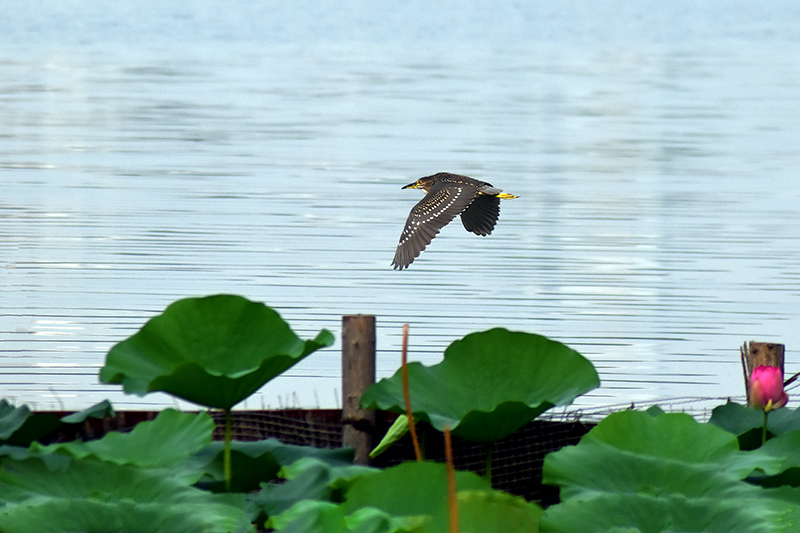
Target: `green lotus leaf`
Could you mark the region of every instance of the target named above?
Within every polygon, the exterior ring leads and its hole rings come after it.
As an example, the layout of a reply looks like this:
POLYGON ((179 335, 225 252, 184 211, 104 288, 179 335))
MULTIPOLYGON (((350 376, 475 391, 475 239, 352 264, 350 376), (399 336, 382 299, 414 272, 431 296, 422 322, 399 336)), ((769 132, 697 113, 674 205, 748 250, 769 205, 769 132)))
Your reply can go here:
POLYGON ((425 527, 431 520, 427 517, 398 517, 390 515, 379 509, 367 507, 360 509, 345 517, 345 523, 348 533, 422 533, 426 531, 432 531, 425 527))
POLYGON ((61 418, 61 422, 69 424, 78 424, 83 422, 90 418, 96 418, 100 419, 114 416, 114 410, 111 404, 108 400, 104 400, 84 410, 67 415, 61 418))
POLYGON ((539 524, 543 511, 538 505, 528 502, 521 498, 498 491, 489 492, 483 491, 463 491, 458 493, 460 533, 486 533, 537 532, 539 524))
POLYGON ((11 436, 21 428, 25 422, 32 414, 29 408, 25 405, 16 407, 4 399, 0 401, 0 441, 8 440, 11 436))
MULTIPOLYGON (((32 455, 28 447, 19 446, 13 445, 0 445, 0 458, 6 456, 12 459, 17 460, 23 460, 32 456, 32 455)), ((65 462, 69 459, 64 458, 65 462)))
POLYGON ((546 510, 541 522, 543 531, 781 531, 772 527, 788 515, 796 512, 791 508, 797 505, 783 500, 774 493, 743 481, 754 469, 777 473, 782 467, 782 460, 764 453, 740 451, 735 436, 711 424, 701 424, 688 415, 680 413, 661 414, 627 411, 610 415, 594 428, 575 446, 566 447, 545 457, 543 482, 559 485, 562 502, 546 510))
POLYGON ((269 521, 268 525, 278 532, 305 533, 422 533, 430 530, 423 527, 429 520, 424 517, 395 517, 383 511, 373 508, 364 508, 357 511, 348 516, 341 506, 325 501, 303 500, 269 521))
MULTIPOLYGON (((408 462, 355 480, 345 492, 345 500, 341 507, 350 514, 362 508, 375 507, 394 516, 430 516, 430 521, 424 531, 447 531, 448 518, 446 465, 432 462, 408 462)), ((493 490, 488 481, 470 472, 456 472, 456 482, 460 511, 460 531, 476 533, 526 531, 536 531, 541 510, 534 504, 529 503, 520 498, 493 490), (527 528, 521 529, 498 527, 485 529, 496 520, 497 527, 523 523, 527 528)))
POLYGON ((33 413, 26 404, 17 408, 5 400, 0 400, 0 443, 18 446, 27 446, 41 438, 53 432, 61 426, 68 424, 78 424, 91 417, 101 418, 108 415, 113 415, 113 409, 107 399, 83 411, 59 418, 56 413, 33 413))
POLYGON ((800 448, 800 430, 787 432, 770 439, 758 449, 757 453, 764 454, 779 460, 781 464, 777 471, 765 472, 759 472, 748 477, 748 481, 756 483, 766 487, 776 487, 784 485, 795 487, 800 487, 800 456, 797 452, 800 448))
POLYGON ((800 448, 800 430, 795 430, 783 434, 769 440, 763 445, 757 452, 781 459, 783 461, 780 470, 788 468, 800 468, 800 454, 797 453, 800 448))
MULTIPOLYGON (((236 441, 231 442, 232 470, 231 490, 246 492, 257 489, 262 482, 274 481, 282 468, 291 465, 304 458, 313 458, 330 465, 339 466, 353 465, 353 450, 345 448, 331 449, 285 444, 276 439, 267 439, 252 442, 236 441)), ((208 490, 217 491, 224 491, 223 441, 215 441, 204 448, 185 464, 186 468, 200 473, 204 476, 197 485, 208 490)))
POLYGON ((93 456, 99 459, 119 464, 130 464, 147 468, 168 466, 185 459, 196 453, 211 443, 215 424, 211 417, 206 413, 182 413, 172 409, 165 409, 153 420, 139 423, 130 433, 111 431, 102 438, 94 441, 75 441, 42 446, 34 444, 30 449, 40 454, 55 453, 67 454, 76 458, 93 456))
MULTIPOLYGON (((433 532, 446 531, 448 522, 446 465, 429 462, 409 462, 387 469, 360 472, 333 467, 329 472, 337 471, 348 476, 355 475, 343 484, 345 502, 339 505, 332 501, 302 500, 269 521, 276 530, 307 533, 332 531, 353 532, 381 532, 408 531, 433 532)), ((469 472, 456 472, 456 481, 458 492, 460 531, 467 533, 485 533, 536 532, 542 511, 538 506, 518 497, 492 490, 487 481, 469 472)), ((306 466, 297 480, 306 479, 309 497, 329 497, 330 493, 319 493, 318 488, 324 484, 331 484, 329 474, 316 481, 308 476, 313 471, 306 466)), ((277 486, 271 502, 285 504, 274 499, 277 494, 277 486)), ((295 496, 299 498, 301 488, 298 484, 295 496)), ((318 468, 313 468, 318 474, 324 473, 318 468)))
POLYGON ((280 477, 288 480, 292 480, 311 471, 324 471, 330 483, 337 487, 341 486, 341 482, 345 482, 358 477, 374 473, 377 471, 374 467, 353 464, 352 459, 352 453, 350 449, 340 449, 350 452, 350 461, 345 463, 336 458, 333 462, 327 457, 310 455, 301 458, 289 465, 282 468, 280 472, 280 477))
POLYGON ((123 384, 125 392, 142 396, 152 391, 162 391, 203 406, 229 409, 252 394, 268 382, 316 350, 333 344, 333 335, 324 329, 312 340, 302 341, 273 309, 236 295, 216 295, 207 297, 180 300, 168 306, 164 313, 149 320, 139 332, 111 348, 100 374, 101 382, 123 384))
POLYGON ((4 399, 0 401, 0 444, 6 444, 20 446, 26 446, 56 429, 59 425, 58 416, 53 413, 34 413, 25 405, 16 407, 4 399))
POLYGON ((759 429, 759 444, 760 442, 760 432, 763 422, 763 411, 756 410, 734 402, 728 402, 714 408, 709 422, 737 436, 742 435, 751 430, 755 429, 759 429))
MULTIPOLYGON (((470 334, 446 348, 443 362, 428 368, 416 362, 408 365, 409 385, 412 408, 416 419, 427 421, 440 431, 449 425, 454 435, 478 442, 492 442, 503 438, 551 407, 569 404, 578 396, 599 386, 599 378, 592 364, 577 352, 562 344, 542 336, 498 328, 483 332, 470 334)), ((405 413, 400 370, 395 375, 372 386, 361 397, 361 408, 379 409, 401 413, 405 413)))
POLYGON ((21 461, 3 459, 0 465, 0 532, 9 533, 40 531, 81 531, 94 532, 117 531, 223 532, 252 530, 244 508, 244 495, 217 495, 187 486, 154 470, 114 464, 93 459, 71 460, 64 468, 52 469, 36 457, 21 461))
POLYGON ((716 495, 707 498, 687 497, 678 494, 656 496, 649 494, 607 494, 584 500, 572 500, 547 508, 541 521, 541 530, 550 533, 574 533, 579 531, 626 532, 636 533, 645 532, 704 532, 727 533, 771 533, 795 531, 794 526, 784 528, 776 526, 776 518, 782 511, 791 512, 787 505, 754 496, 750 498, 740 495, 727 499, 716 495))
POLYGON ((272 516, 282 513, 303 500, 313 500, 339 502, 341 489, 362 476, 375 474, 379 471, 369 467, 351 464, 347 465, 333 465, 314 457, 306 457, 282 469, 281 473, 286 480, 282 483, 262 483, 260 491, 250 494, 248 500, 252 507, 265 517, 272 516))
MULTIPOLYGON (((348 513, 364 507, 376 507, 396 516, 432 515, 446 518, 447 500, 447 488, 446 465, 432 462, 408 462, 356 479, 346 491, 343 506, 348 513)), ((456 473, 457 490, 492 491, 491 485, 484 479, 471 472, 461 471, 456 473)))
MULTIPOLYGON (((740 448, 750 450, 758 448, 762 443, 763 411, 752 408, 733 402, 728 402, 713 409, 710 423, 715 425, 739 437, 740 448)), ((800 409, 781 408, 770 412, 767 421, 767 428, 770 435, 778 436, 790 432, 800 430, 800 409)))

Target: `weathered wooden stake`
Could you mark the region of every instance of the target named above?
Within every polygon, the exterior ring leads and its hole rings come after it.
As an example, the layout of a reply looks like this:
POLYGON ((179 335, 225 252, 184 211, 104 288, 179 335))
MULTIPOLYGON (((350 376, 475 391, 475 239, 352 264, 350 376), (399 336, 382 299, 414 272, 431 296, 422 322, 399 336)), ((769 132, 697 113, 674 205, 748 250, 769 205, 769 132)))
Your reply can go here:
POLYGON ((343 407, 342 411, 343 431, 343 446, 355 448, 355 464, 368 465, 375 423, 375 411, 358 409, 362 393, 375 382, 375 356, 376 350, 375 315, 345 315, 342 319, 342 373, 343 407))
POLYGON ((744 375, 745 387, 748 406, 750 403, 750 377, 754 368, 760 365, 779 367, 783 375, 784 369, 784 364, 785 346, 781 344, 750 341, 749 343, 745 342, 740 351, 744 375))

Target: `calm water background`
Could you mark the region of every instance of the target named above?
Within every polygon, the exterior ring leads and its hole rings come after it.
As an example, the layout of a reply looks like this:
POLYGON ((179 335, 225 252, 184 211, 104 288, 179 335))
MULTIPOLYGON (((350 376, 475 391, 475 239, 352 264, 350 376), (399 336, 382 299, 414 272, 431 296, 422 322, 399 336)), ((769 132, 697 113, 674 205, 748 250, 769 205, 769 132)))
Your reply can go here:
MULTIPOLYGON (((380 376, 392 374, 398 365, 401 325, 411 324, 411 358, 435 364, 448 344, 468 333, 496 326, 545 334, 569 344, 594 362, 604 386, 578 403, 590 406, 690 397, 743 396, 738 348, 745 339, 785 342, 788 374, 799 371, 800 314, 800 3, 698 2, 407 2, 384 5, 358 2, 57 2, 10 1, 0 19, 0 396, 41 409, 82 408, 107 397, 124 409, 174 404, 169 396, 126 397, 117 388, 97 384, 106 351, 179 297, 235 292, 275 307, 304 338, 325 327, 339 336, 341 314, 377 314, 380 376), (446 228, 408 272, 389 268, 404 220, 421 193, 399 187, 436 171, 452 171, 487 181, 521 198, 503 202, 500 224, 488 239, 467 234, 458 222, 446 228)), ((248 400, 246 407, 335 407, 340 393, 339 343, 319 352, 248 400)))

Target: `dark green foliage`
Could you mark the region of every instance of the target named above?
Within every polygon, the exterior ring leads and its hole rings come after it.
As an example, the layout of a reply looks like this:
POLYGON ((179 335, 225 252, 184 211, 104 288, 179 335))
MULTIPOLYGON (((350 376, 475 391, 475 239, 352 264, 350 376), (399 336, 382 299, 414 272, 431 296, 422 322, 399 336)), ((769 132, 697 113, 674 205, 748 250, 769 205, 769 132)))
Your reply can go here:
MULTIPOLYGON (((43 445, 35 441, 59 427, 114 413, 107 401, 69 416, 39 415, 1 401, 0 406, 0 531, 11 533, 37 531, 106 531, 235 532, 254 531, 254 524, 292 533, 439 533, 447 530, 446 466, 435 463, 406 463, 384 470, 352 465, 351 450, 320 450, 273 441, 212 443, 213 421, 207 413, 182 413, 168 409, 128 433, 110 432, 100 439, 43 445), (226 454, 233 468, 226 485, 226 454)), ((767 442, 760 442, 764 413, 730 403, 715 409, 711 423, 700 424, 686 414, 667 414, 657 408, 611 414, 578 443, 546 456, 544 471, 545 482, 560 485, 562 502, 544 511, 532 503, 492 489, 489 481, 467 472, 456 473, 461 533, 494 533, 603 531, 792 532, 800 529, 800 414, 787 408, 769 414, 767 442)), ((106 383, 122 383, 126 391, 142 395, 158 389, 199 404, 227 410, 313 351, 332 343, 332 335, 324 330, 313 340, 301 341, 272 309, 237 296, 222 295, 178 301, 145 325, 140 332, 112 348, 100 376, 106 383)), ((567 346, 541 336, 496 329, 467 336, 448 347, 443 362, 428 369, 416 363, 409 366, 414 415, 441 430, 450 425, 459 436, 482 442, 496 441, 554 405, 565 405, 600 384, 592 364, 567 346)), ((361 400, 364 406, 404 412, 399 374, 372 387, 361 400)))
POLYGON ((784 456, 767 454, 763 449, 750 452, 740 450, 735 436, 711 424, 702 424, 685 414, 657 414, 628 411, 610 415, 583 438, 579 444, 548 455, 544 468, 544 482, 561 486, 561 503, 548 509, 542 520, 542 531, 716 531, 723 532, 795 531, 800 519, 799 494, 785 487, 779 491, 767 490, 746 481, 751 472, 764 472, 773 476, 786 467, 784 456))
POLYGON ((59 419, 57 415, 49 413, 33 414, 27 406, 15 407, 4 399, 0 401, 0 445, 26 446, 40 438, 50 433, 59 426, 59 419))

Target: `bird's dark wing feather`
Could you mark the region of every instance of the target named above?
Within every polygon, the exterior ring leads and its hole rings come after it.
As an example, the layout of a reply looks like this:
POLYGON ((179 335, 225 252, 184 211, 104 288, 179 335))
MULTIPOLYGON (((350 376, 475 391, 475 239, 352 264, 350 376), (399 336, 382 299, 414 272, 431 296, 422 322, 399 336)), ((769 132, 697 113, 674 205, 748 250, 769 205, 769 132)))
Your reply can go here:
POLYGON ((468 207, 475 197, 475 192, 474 188, 455 183, 437 183, 431 190, 412 210, 407 220, 392 264, 395 269, 403 269, 408 267, 421 253, 438 233, 445 226, 468 207))
POLYGON ((475 199, 461 214, 461 220, 466 230, 481 236, 487 236, 492 232, 498 220, 500 208, 500 197, 478 194, 475 199))

